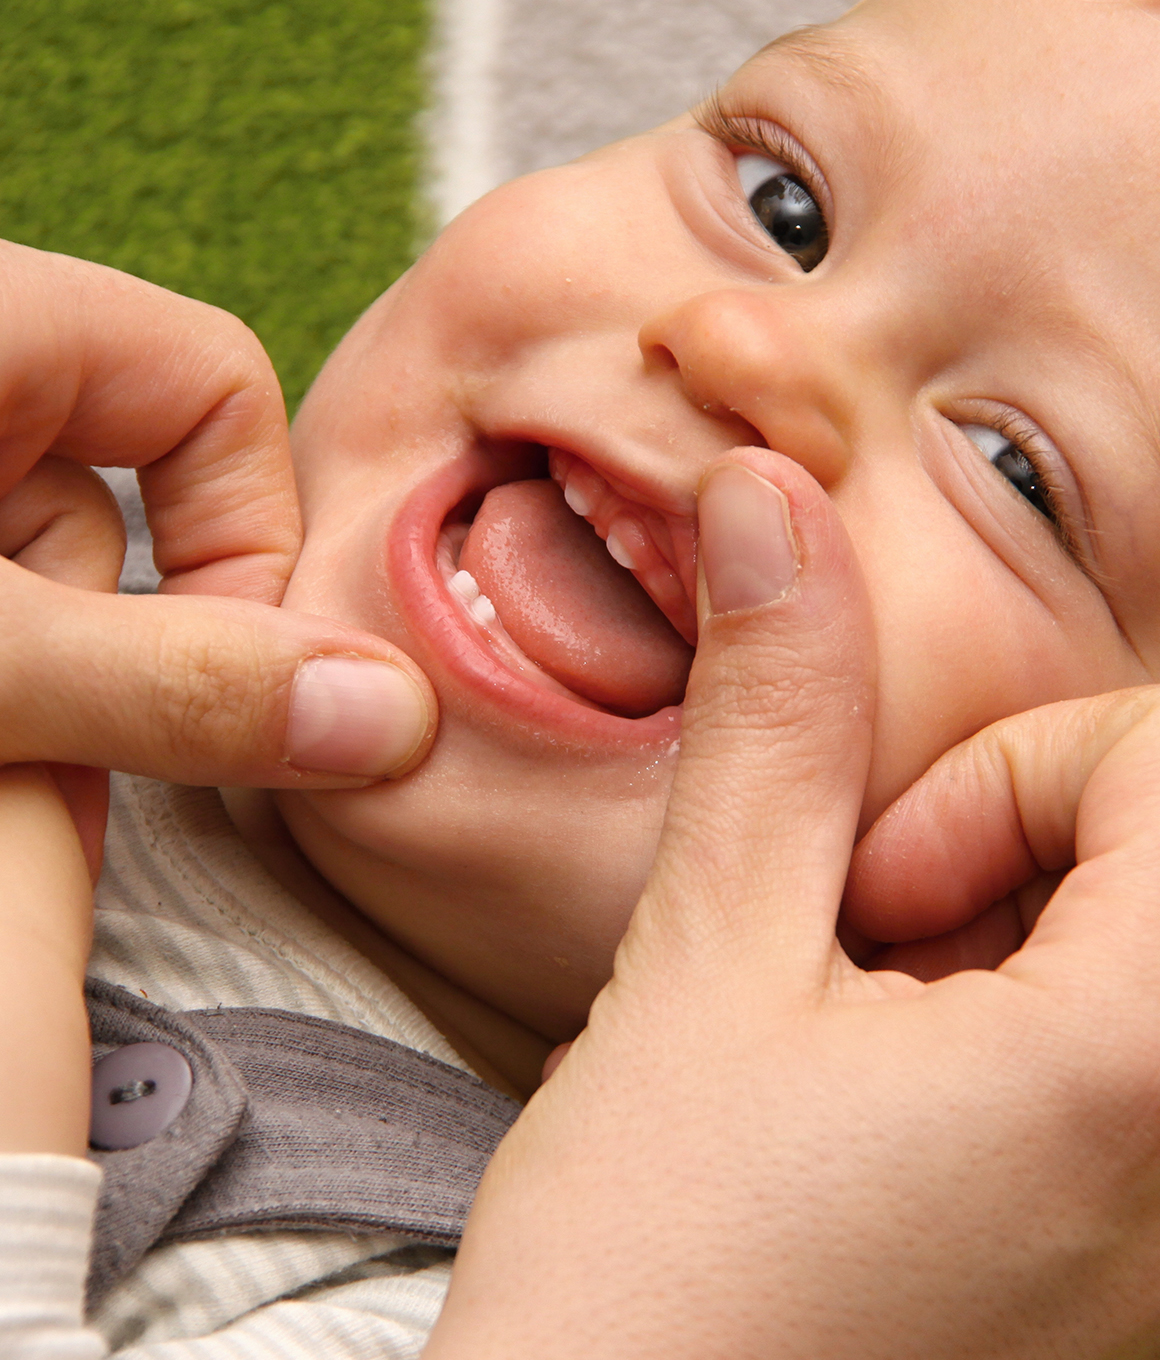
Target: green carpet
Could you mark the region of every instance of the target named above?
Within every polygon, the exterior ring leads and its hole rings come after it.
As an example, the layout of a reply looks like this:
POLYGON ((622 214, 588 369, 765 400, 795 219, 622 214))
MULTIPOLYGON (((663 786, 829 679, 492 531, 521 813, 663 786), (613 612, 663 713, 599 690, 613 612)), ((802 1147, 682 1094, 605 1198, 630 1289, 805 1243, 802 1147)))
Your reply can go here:
POLYGON ((424 227, 417 191, 419 163, 415 116, 423 101, 424 0, 130 0, 5 0, 0 13, 0 237, 96 260, 236 312, 255 330, 272 355, 292 410, 327 354, 356 316, 409 263, 424 227))

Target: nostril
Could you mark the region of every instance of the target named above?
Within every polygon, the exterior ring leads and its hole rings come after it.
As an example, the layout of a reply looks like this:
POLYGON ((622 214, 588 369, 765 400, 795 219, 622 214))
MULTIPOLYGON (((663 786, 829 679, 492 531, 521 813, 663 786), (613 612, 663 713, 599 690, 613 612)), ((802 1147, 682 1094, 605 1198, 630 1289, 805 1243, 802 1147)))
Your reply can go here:
POLYGON ((679 371, 679 364, 674 354, 667 346, 657 343, 647 343, 642 335, 640 347, 646 373, 658 373, 679 371))

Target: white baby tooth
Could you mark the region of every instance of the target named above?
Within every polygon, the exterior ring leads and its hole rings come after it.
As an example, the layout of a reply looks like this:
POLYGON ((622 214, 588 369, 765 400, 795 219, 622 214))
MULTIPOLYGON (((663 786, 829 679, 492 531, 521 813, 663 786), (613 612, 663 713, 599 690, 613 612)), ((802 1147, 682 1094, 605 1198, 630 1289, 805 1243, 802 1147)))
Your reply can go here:
POLYGON ((593 503, 576 481, 571 480, 564 486, 564 498, 569 507, 580 517, 587 517, 592 511, 594 507, 593 503))
POLYGON ((469 603, 469 612, 478 623, 485 625, 490 624, 496 620, 496 611, 490 600, 485 595, 479 594, 469 603))
POLYGON ((613 527, 609 532, 606 539, 606 546, 610 554, 617 563, 628 570, 634 570, 636 565, 631 553, 627 547, 621 540, 613 527))
POLYGON ((450 590, 466 603, 470 604, 474 600, 480 596, 480 589, 472 575, 465 570, 458 570, 450 579, 448 583, 450 590))

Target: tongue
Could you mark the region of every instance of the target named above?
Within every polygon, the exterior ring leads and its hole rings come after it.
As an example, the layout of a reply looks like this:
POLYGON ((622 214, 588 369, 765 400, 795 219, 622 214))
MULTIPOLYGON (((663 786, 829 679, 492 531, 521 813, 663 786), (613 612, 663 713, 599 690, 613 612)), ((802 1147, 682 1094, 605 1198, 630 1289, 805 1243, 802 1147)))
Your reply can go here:
POLYGON ((530 659, 573 692, 625 716, 636 718, 681 701, 693 653, 629 572, 615 564, 593 529, 567 506, 559 486, 549 479, 504 484, 487 494, 464 543, 459 562, 491 600, 508 634, 530 659))

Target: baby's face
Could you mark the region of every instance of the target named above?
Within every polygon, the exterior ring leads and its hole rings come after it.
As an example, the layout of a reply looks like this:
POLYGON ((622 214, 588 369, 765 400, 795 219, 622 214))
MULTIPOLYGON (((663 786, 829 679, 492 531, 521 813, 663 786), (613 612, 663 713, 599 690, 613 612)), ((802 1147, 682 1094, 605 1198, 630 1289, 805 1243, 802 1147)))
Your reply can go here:
POLYGON ((347 620, 398 642, 426 669, 441 699, 442 727, 430 760, 408 780, 363 791, 281 796, 294 836, 328 879, 436 969, 553 1037, 573 1033, 601 982, 651 859, 673 769, 692 582, 694 493, 705 464, 736 445, 766 445, 798 461, 829 491, 853 539, 874 603, 881 690, 865 819, 874 817, 945 749, 1004 714, 1144 681, 1160 666, 1160 80, 1160 19, 1140 5, 1104 0, 871 0, 834 27, 785 40, 757 56, 726 85, 706 131, 691 118, 495 191, 452 225, 415 269, 364 316, 326 366, 295 430, 309 534, 286 604, 347 620), (668 616, 658 614, 598 543, 605 537, 668 616))

